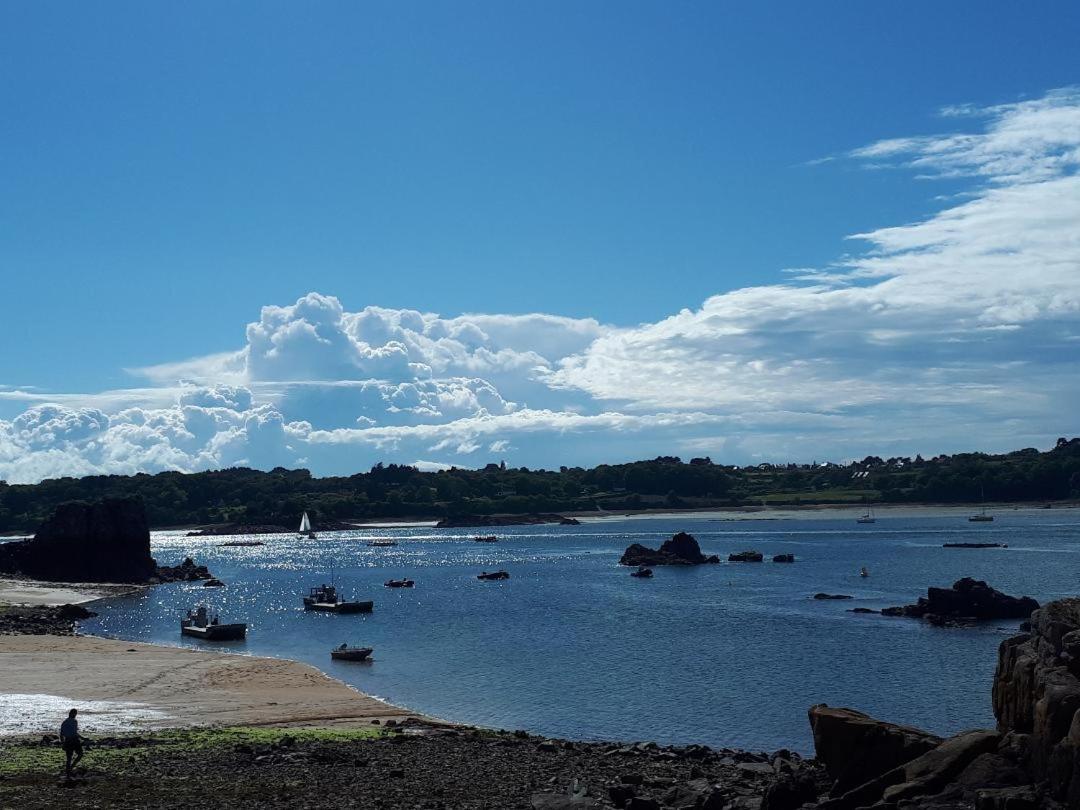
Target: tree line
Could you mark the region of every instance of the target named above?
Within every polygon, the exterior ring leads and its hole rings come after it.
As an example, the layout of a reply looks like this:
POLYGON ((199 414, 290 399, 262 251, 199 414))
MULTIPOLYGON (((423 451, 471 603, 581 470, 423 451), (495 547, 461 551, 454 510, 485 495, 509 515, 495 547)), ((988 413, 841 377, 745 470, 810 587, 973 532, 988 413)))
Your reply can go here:
POLYGON ((234 468, 195 473, 172 472, 49 479, 33 485, 11 485, 0 481, 0 532, 32 531, 62 502, 134 495, 144 501, 152 527, 230 523, 269 524, 293 527, 306 510, 315 522, 409 517, 434 518, 464 514, 522 514, 536 512, 614 512, 650 508, 678 509, 802 505, 808 504, 1035 502, 1080 499, 1080 438, 1060 439, 1048 452, 1030 448, 1004 454, 968 453, 924 458, 870 456, 847 464, 763 464, 748 467, 719 464, 704 456, 684 461, 674 455, 622 464, 532 470, 491 463, 483 468, 425 472, 411 466, 378 463, 368 471, 345 477, 313 477, 308 470, 234 468))

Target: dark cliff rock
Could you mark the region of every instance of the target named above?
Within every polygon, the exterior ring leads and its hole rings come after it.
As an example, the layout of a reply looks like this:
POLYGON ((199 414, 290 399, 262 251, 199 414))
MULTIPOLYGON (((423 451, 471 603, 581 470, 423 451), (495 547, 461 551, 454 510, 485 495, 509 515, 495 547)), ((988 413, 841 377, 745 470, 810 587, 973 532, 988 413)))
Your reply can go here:
POLYGON ((150 554, 148 523, 142 502, 136 499, 108 499, 94 504, 76 502, 60 505, 53 516, 42 525, 32 540, 0 545, 0 571, 48 581, 92 582, 147 582, 155 573, 155 564, 150 554))
POLYGON ((694 537, 684 532, 679 532, 661 545, 659 549, 655 550, 636 543, 628 547, 620 560, 620 564, 631 566, 689 565, 719 562, 719 558, 714 555, 707 557, 701 553, 699 545, 694 537))
POLYGON ((933 587, 929 588, 927 597, 920 597, 916 604, 882 609, 882 615, 923 618, 938 624, 947 624, 957 620, 988 620, 1026 618, 1039 607, 1038 602, 1030 597, 1013 597, 991 588, 986 582, 963 577, 949 589, 933 587))
POLYGON ((539 513, 522 515, 457 515, 444 518, 436 524, 436 528, 456 528, 523 525, 537 525, 551 523, 562 525, 581 525, 577 519, 556 514, 539 513))
POLYGON ((1053 797, 1073 809, 1080 808, 1080 598, 1071 598, 1051 602, 1031 615, 1031 633, 1009 638, 1001 644, 993 686, 993 705, 999 731, 1016 738, 1017 745, 1024 753, 1025 765, 1036 780, 1046 782, 1053 797))

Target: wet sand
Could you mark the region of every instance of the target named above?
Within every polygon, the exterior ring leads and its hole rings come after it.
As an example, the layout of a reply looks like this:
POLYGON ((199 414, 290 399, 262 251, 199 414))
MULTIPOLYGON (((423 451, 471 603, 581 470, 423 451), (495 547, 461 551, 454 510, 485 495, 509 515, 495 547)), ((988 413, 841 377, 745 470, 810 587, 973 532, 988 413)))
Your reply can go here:
POLYGON ((139 590, 145 586, 126 584, 76 583, 56 583, 19 579, 0 579, 0 605, 16 605, 25 606, 79 604, 90 602, 98 599, 119 596, 139 590))
POLYGON ((93 637, 27 636, 0 636, 0 680, 4 693, 0 698, 0 736, 54 731, 66 708, 88 702, 79 719, 86 734, 200 726, 271 726, 358 727, 370 725, 372 720, 400 720, 418 715, 367 696, 307 665, 286 660, 176 648, 93 637))

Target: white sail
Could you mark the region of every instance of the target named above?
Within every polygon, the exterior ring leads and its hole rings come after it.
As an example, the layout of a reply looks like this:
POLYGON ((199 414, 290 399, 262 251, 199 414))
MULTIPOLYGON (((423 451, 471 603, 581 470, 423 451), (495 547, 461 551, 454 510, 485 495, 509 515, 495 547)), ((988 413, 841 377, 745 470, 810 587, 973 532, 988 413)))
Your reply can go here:
POLYGON ((298 532, 302 534, 306 534, 311 532, 311 526, 308 514, 305 510, 302 516, 298 532))

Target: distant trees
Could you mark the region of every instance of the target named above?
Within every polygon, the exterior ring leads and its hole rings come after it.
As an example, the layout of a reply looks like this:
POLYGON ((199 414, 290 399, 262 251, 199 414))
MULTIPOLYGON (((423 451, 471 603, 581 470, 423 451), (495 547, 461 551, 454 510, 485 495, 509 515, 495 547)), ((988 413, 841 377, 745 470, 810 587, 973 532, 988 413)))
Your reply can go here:
POLYGON ((708 457, 696 457, 685 463, 675 456, 590 468, 560 467, 558 471, 531 470, 492 463, 480 470, 456 469, 425 473, 410 465, 378 463, 367 472, 344 477, 315 478, 308 470, 234 468, 191 474, 176 473, 50 479, 35 485, 0 484, 0 531, 33 531, 61 502, 131 495, 143 498, 152 526, 232 522, 265 523, 293 527, 305 510, 317 521, 409 516, 430 517, 469 513, 687 508, 758 503, 766 497, 770 503, 973 502, 980 500, 1039 501, 1080 498, 1080 438, 1060 438, 1047 453, 1030 447, 1002 455, 972 453, 922 458, 868 456, 850 464, 762 464, 742 469, 715 463, 708 457))

